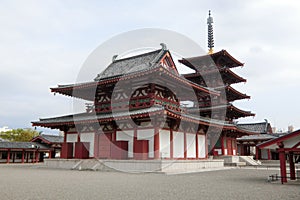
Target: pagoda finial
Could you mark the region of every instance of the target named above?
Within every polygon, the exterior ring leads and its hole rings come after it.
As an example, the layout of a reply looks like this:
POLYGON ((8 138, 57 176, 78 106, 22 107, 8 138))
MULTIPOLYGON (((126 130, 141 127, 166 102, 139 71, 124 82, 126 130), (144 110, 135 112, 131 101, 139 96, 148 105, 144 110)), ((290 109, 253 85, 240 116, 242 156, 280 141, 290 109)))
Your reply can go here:
POLYGON ((208 54, 212 54, 213 52, 214 43, 213 34, 213 25, 212 27, 213 22, 213 18, 211 16, 211 12, 209 9, 209 17, 207 18, 208 30, 208 46, 209 50, 208 54))

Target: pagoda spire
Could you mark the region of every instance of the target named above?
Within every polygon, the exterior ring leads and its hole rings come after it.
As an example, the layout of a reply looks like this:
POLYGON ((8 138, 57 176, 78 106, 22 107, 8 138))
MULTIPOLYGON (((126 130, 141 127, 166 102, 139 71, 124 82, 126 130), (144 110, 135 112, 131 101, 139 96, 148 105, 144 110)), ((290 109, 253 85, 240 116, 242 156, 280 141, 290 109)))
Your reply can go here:
POLYGON ((213 52, 214 43, 213 34, 213 25, 212 27, 213 22, 213 18, 211 16, 211 12, 209 9, 209 17, 207 18, 208 32, 208 47, 209 49, 208 54, 212 54, 213 52))

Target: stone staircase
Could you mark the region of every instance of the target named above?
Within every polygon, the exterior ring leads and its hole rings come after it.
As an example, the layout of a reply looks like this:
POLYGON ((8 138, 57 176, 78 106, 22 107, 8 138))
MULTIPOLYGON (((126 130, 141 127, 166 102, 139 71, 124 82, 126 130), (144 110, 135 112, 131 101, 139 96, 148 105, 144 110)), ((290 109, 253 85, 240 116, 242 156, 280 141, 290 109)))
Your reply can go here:
POLYGON ((257 166, 261 165, 261 162, 258 160, 254 160, 252 156, 239 156, 239 161, 241 162, 245 162, 247 166, 257 166))
POLYGON ((261 162, 259 161, 254 160, 252 156, 214 156, 214 159, 223 159, 224 161, 224 165, 227 166, 257 166, 261 165, 261 162))

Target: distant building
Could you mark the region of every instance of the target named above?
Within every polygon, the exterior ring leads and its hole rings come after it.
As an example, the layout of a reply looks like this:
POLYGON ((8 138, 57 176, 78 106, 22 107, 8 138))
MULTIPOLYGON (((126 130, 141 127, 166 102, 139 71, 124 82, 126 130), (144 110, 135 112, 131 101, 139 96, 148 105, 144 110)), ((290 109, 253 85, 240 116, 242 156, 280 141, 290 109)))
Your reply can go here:
POLYGON ((236 124, 239 128, 255 132, 257 133, 254 135, 249 135, 238 138, 237 137, 238 147, 238 154, 242 156, 254 156, 256 160, 261 159, 274 159, 278 158, 276 152, 272 152, 269 150, 265 149, 261 150, 256 148, 256 145, 269 140, 272 139, 277 138, 277 136, 273 134, 271 125, 270 124, 266 119, 265 122, 254 123, 250 123, 236 124))
POLYGON ((60 135, 52 135, 42 134, 38 136, 33 138, 31 141, 32 142, 36 142, 40 144, 42 144, 46 146, 52 150, 46 156, 50 158, 60 157, 61 150, 63 141, 64 141, 64 137, 60 135))
POLYGON ((60 157, 61 145, 63 142, 63 136, 47 135, 41 135, 34 138, 29 142, 18 142, 0 141, 0 163, 28 163, 43 162, 45 156, 49 158, 60 157))

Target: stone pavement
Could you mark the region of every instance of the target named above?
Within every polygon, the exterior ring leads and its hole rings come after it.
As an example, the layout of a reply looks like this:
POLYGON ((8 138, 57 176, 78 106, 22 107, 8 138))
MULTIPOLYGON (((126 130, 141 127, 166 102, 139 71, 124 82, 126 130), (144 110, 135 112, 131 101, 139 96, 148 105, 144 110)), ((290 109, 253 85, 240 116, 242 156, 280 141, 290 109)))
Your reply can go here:
POLYGON ((84 171, 70 170, 46 169, 38 166, 40 165, 0 165, 0 199, 90 199, 141 199, 145 200, 150 199, 232 199, 246 199, 277 200, 300 199, 300 185, 289 181, 289 184, 281 185, 280 182, 272 183, 267 182, 267 177, 272 174, 279 173, 278 170, 248 168, 248 169, 239 168, 196 173, 168 175, 164 174, 140 173, 135 174, 112 172, 84 171))

